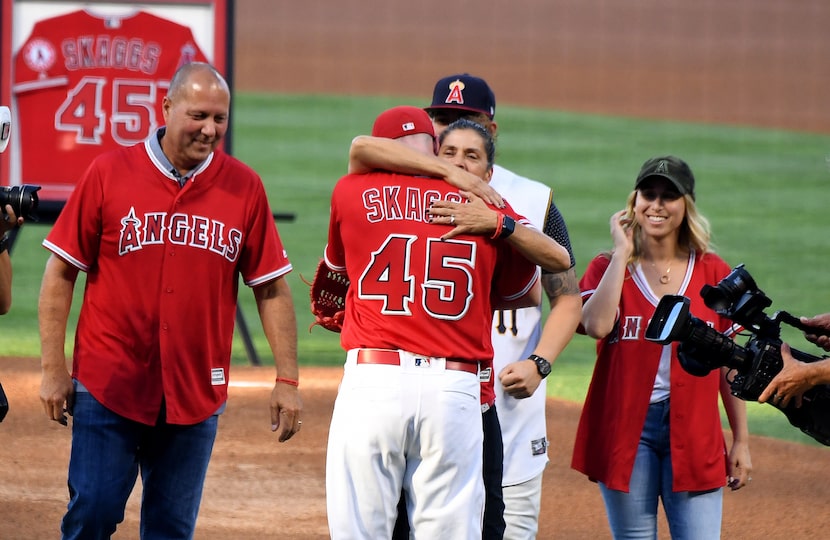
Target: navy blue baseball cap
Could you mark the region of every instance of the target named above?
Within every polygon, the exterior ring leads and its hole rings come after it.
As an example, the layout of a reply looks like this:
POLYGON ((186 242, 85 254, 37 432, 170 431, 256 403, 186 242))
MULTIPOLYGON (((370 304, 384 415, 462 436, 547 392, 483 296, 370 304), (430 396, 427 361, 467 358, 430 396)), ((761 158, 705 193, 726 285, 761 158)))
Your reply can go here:
POLYGON ((432 104, 424 110, 428 112, 444 109, 454 109, 486 114, 492 120, 495 114, 495 95, 484 79, 465 73, 445 77, 439 80, 434 88, 432 104))

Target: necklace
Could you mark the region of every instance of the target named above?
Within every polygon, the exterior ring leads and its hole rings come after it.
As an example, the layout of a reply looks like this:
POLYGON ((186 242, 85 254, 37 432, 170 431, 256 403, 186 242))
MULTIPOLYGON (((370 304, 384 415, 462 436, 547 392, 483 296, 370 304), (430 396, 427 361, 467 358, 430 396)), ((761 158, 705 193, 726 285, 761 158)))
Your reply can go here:
MULTIPOLYGON (((671 259, 666 270, 659 278, 659 282, 664 285, 670 283, 671 259)), ((660 273, 655 262, 651 261, 652 267, 656 270, 659 275, 660 273)))

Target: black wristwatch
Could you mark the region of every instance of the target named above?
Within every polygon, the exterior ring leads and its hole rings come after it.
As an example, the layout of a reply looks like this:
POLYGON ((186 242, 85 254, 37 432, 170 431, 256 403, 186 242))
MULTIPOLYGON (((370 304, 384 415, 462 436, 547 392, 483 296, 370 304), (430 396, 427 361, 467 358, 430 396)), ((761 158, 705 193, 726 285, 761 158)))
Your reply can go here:
POLYGON ((502 220, 502 228, 498 239, 505 239, 515 232, 515 228, 516 222, 512 217, 505 214, 502 220))
POLYGON ((534 361, 536 365, 538 372, 543 379, 547 377, 551 370, 551 365, 546 359, 534 354, 530 354, 528 359, 534 361))
POLYGON ((9 245, 9 238, 8 233, 6 234, 0 235, 0 253, 1 253, 7 250, 9 245))

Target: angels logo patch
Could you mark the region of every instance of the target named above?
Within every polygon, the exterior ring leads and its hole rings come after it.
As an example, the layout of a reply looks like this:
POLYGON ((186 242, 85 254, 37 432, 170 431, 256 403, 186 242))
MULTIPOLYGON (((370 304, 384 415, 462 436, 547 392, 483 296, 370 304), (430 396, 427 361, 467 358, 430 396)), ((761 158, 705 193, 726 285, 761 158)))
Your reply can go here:
POLYGON ((56 57, 56 51, 51 42, 44 39, 35 39, 28 43, 22 53, 25 63, 31 70, 43 73, 47 71, 54 65, 56 57))
POLYGON ((454 103, 456 104, 463 105, 464 103, 463 91, 466 85, 460 80, 456 80, 449 84, 450 91, 446 99, 445 98, 445 103, 450 104, 454 103))

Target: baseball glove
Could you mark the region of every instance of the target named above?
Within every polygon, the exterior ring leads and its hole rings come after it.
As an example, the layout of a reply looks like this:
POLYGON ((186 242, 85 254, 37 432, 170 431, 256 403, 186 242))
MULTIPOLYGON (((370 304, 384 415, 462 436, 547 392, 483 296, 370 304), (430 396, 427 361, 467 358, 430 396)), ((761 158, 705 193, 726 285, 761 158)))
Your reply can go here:
POLYGON ((351 283, 346 274, 332 270, 326 265, 325 261, 321 259, 315 272, 314 280, 310 283, 303 279, 310 287, 310 302, 311 312, 315 317, 315 321, 309 328, 309 333, 314 326, 319 325, 330 331, 340 333, 344 317, 346 294, 351 283))

